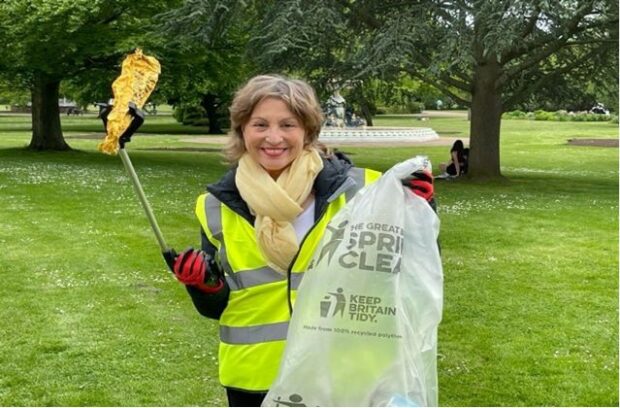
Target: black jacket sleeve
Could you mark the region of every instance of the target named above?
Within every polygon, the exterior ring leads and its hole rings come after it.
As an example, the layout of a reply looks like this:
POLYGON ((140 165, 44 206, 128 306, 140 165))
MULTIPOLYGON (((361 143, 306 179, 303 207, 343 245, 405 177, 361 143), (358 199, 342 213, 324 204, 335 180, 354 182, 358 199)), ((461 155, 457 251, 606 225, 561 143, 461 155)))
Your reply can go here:
MULTIPOLYGON (((218 264, 214 262, 210 266, 210 273, 214 273, 222 279, 224 283, 223 288, 214 293, 206 293, 192 286, 186 286, 188 292, 197 311, 203 316, 214 319, 219 319, 227 305, 230 289, 218 264)), ((206 252, 213 259, 217 259, 216 254, 217 250, 206 237, 201 229, 202 250, 206 252)))

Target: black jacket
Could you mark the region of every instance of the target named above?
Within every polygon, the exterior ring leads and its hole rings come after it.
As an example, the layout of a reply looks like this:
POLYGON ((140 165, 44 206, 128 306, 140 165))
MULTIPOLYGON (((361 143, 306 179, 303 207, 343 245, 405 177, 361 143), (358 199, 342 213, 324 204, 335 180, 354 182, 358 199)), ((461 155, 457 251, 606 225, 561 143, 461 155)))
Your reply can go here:
MULTIPOLYGON (((351 162, 345 157, 339 156, 332 156, 323 159, 324 166, 315 179, 313 187, 313 191, 315 198, 315 222, 328 204, 328 200, 343 184, 348 177, 347 172, 352 166, 351 162)), ((207 191, 253 225, 254 217, 250 212, 248 206, 243 200, 235 183, 236 167, 229 171, 217 182, 207 186, 207 191)), ((224 279, 224 287, 217 292, 210 295, 190 286, 186 287, 198 312, 208 318, 219 319, 227 304, 230 290, 224 279)), ((201 229, 202 249, 208 254, 215 258, 216 249, 206 237, 205 233, 201 229)), ((220 270, 215 272, 221 274, 220 270)))

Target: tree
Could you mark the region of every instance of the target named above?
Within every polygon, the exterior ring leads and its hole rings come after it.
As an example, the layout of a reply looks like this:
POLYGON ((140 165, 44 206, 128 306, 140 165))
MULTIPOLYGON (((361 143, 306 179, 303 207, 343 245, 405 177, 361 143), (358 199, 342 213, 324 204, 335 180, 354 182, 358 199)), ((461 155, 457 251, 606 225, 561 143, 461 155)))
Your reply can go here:
POLYGON ((36 150, 66 150, 70 148, 64 139, 60 125, 58 98, 61 81, 72 78, 87 77, 91 75, 108 75, 110 84, 123 56, 140 45, 147 33, 147 24, 150 17, 176 1, 166 0, 139 2, 128 0, 107 1, 103 0, 4 0, 0 5, 0 36, 3 46, 0 50, 0 75, 11 80, 19 80, 27 84, 31 91, 33 132, 29 148, 36 150))
MULTIPOLYGON (((306 51, 310 37, 315 43, 321 39, 311 34, 319 11, 324 25, 335 24, 346 28, 350 42, 339 45, 348 57, 336 68, 349 74, 351 79, 373 77, 395 78, 401 71, 436 87, 458 103, 471 108, 470 140, 471 151, 469 171, 470 177, 481 178, 500 177, 500 134, 501 114, 540 87, 553 88, 556 79, 563 77, 578 78, 603 72, 597 68, 618 52, 618 3, 611 0, 453 0, 348 0, 304 2, 300 0, 287 0, 274 7, 275 16, 286 16, 289 24, 280 31, 270 31, 269 51, 274 60, 294 48, 300 61, 313 54, 306 51)), ((320 41, 312 47, 322 48, 320 41)))
POLYGON ((356 54, 365 46, 361 38, 363 27, 351 25, 356 23, 349 15, 349 4, 345 2, 305 2, 298 0, 281 2, 281 1, 264 4, 259 15, 263 17, 253 28, 253 33, 249 48, 250 54, 263 71, 282 71, 301 76, 312 84, 316 90, 320 99, 324 100, 336 89, 346 89, 347 101, 358 106, 368 125, 372 127, 372 117, 375 110, 374 87, 377 83, 373 74, 360 75, 362 68, 357 61, 356 54))
POLYGON ((161 56, 162 61, 168 68, 162 75, 162 92, 177 109, 187 109, 191 111, 203 111, 208 120, 209 134, 223 133, 222 125, 227 116, 227 108, 236 88, 253 69, 253 63, 245 58, 247 44, 250 38, 249 29, 254 20, 254 9, 252 3, 235 0, 186 0, 178 7, 158 15, 155 19, 157 37, 154 41, 153 46, 161 56))

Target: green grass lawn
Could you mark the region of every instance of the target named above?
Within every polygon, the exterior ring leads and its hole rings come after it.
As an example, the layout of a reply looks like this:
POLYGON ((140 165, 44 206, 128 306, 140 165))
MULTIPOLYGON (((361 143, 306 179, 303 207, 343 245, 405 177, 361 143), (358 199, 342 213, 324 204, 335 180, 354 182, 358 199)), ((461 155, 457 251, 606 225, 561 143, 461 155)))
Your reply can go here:
MULTIPOLYGON (((217 378, 217 323, 198 316, 183 288, 167 272, 156 242, 119 158, 97 153, 96 146, 104 134, 96 117, 62 118, 67 141, 76 151, 61 153, 34 153, 23 149, 30 141, 30 121, 28 116, 4 114, 0 116, 0 243, 3 247, 0 268, 4 284, 0 286, 0 406, 215 406, 227 403, 217 378)), ((618 406, 618 149, 567 145, 567 138, 618 138, 618 125, 609 123, 502 121, 501 158, 505 182, 436 181, 445 282, 444 316, 439 331, 439 404, 447 406, 618 406)), ((193 216, 194 198, 226 171, 215 145, 191 143, 192 135, 204 135, 204 129, 193 129, 175 124, 169 115, 148 116, 142 132, 127 147, 168 243, 177 249, 199 245, 199 227, 193 216)), ((428 154, 435 166, 449 157, 449 146, 368 148, 343 146, 357 165, 383 170, 415 154, 428 154)), ((468 137, 468 122, 458 118, 432 119, 417 125, 433 127, 441 136, 468 137)), ((413 125, 412 117, 377 117, 378 126, 413 125)))

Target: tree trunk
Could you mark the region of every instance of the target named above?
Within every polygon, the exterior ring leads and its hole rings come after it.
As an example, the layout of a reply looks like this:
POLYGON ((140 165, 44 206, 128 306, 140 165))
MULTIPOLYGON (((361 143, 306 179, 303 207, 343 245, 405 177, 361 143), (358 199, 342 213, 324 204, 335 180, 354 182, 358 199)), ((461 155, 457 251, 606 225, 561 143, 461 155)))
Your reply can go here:
POLYGON ((65 142, 61 128, 59 107, 58 102, 60 80, 51 78, 45 74, 37 73, 34 79, 34 84, 31 91, 32 101, 32 138, 29 147, 32 150, 53 150, 60 151, 71 150, 70 146, 65 142))
POLYGON ((370 126, 374 126, 373 123, 372 114, 368 103, 366 99, 362 97, 361 107, 362 115, 364 118, 366 122, 367 126, 372 127, 370 126))
POLYGON ((209 121, 209 134, 224 134, 219 122, 218 107, 219 105, 217 95, 209 93, 203 96, 201 103, 202 107, 205 109, 207 117, 209 121))
POLYGON ((370 127, 373 126, 373 110, 371 106, 371 101, 365 96, 363 86, 359 83, 353 90, 355 96, 358 101, 359 105, 360 105, 361 115, 364 119, 366 121, 366 125, 370 127))
POLYGON ((468 175, 472 178, 480 179, 501 177, 500 166, 500 130, 502 110, 501 89, 498 88, 498 79, 501 73, 501 68, 497 62, 491 61, 477 65, 474 72, 471 111, 470 136, 470 151, 468 175))

